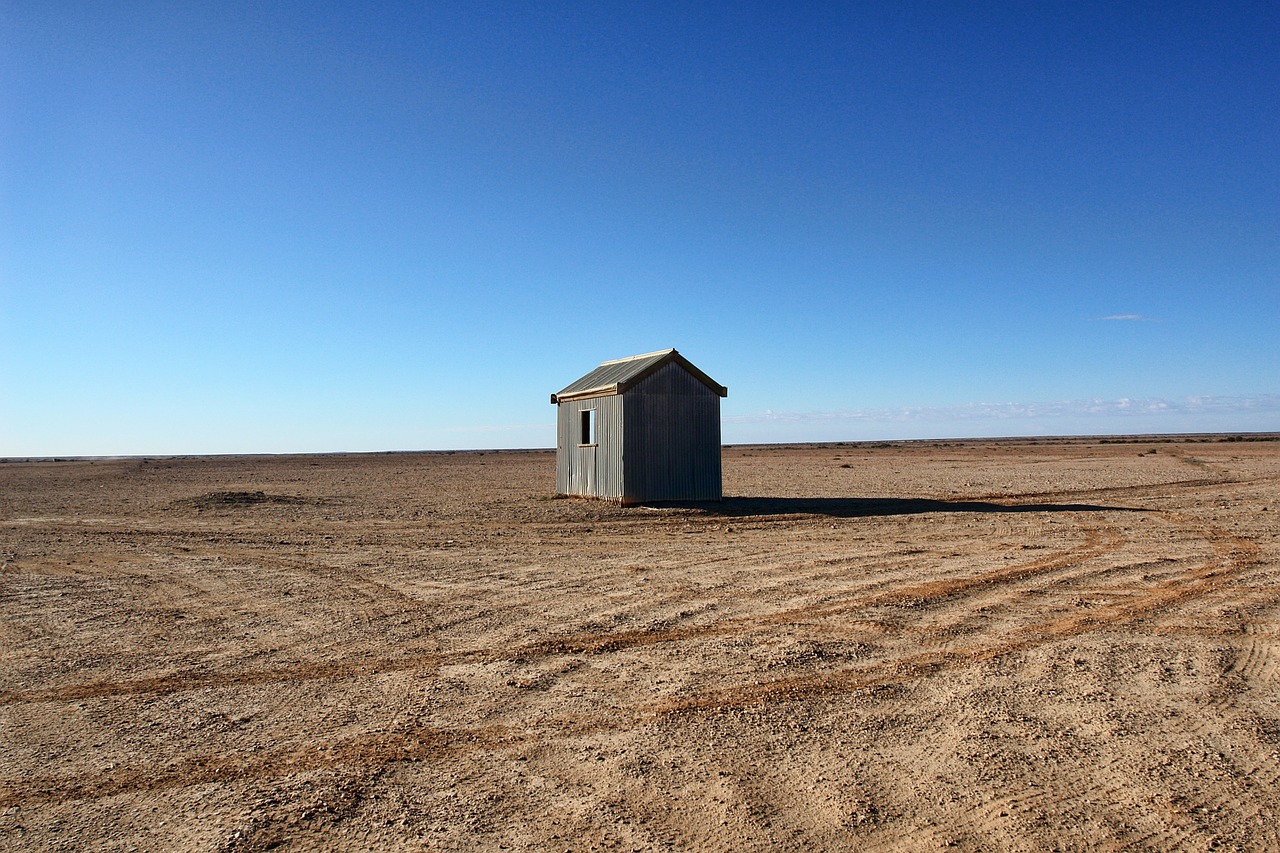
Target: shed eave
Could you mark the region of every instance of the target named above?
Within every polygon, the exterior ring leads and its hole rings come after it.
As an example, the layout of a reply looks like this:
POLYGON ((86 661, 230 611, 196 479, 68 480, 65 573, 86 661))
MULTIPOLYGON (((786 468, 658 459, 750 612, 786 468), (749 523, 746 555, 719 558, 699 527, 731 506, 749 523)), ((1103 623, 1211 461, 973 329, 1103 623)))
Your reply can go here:
POLYGON ((621 392, 620 386, 616 384, 592 389, 586 389, 569 393, 551 394, 551 403, 556 404, 576 400, 608 396, 615 396, 621 392))

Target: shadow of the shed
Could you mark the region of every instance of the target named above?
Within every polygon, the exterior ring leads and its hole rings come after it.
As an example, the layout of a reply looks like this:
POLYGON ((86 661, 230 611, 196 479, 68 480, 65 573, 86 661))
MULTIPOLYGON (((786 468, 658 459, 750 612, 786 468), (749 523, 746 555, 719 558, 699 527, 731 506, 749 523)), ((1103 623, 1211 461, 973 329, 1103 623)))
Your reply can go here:
POLYGON ((789 497, 742 496, 725 498, 715 502, 657 502, 641 504, 654 508, 696 509, 713 516, 733 517, 799 515, 818 515, 843 518, 853 518, 941 513, 1027 513, 1050 512, 1056 513, 1103 512, 1147 512, 1144 508, 1076 503, 999 503, 987 501, 929 499, 925 498, 789 497))

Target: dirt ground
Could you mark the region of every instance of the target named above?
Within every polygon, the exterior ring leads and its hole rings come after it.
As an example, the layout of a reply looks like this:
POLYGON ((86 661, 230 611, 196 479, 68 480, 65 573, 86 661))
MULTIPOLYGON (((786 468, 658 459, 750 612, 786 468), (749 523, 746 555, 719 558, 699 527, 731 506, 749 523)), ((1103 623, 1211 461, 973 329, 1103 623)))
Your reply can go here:
POLYGON ((5 849, 182 850, 340 849, 711 850, 1280 850, 1280 441, 1032 441, 726 448, 724 501, 718 505, 630 508, 554 496, 554 455, 541 452, 46 461, 0 463, 0 838, 5 849))

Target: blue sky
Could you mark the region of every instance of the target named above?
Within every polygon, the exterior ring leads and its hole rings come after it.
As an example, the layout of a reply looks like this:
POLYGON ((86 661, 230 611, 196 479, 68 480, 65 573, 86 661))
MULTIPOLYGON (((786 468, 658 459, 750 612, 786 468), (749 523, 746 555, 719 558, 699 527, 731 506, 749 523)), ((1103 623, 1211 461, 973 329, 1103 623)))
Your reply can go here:
POLYGON ((652 3, 623 8, 597 3, 44 3, 0 4, 0 456, 550 447, 555 415, 548 396, 603 360, 674 346, 731 390, 723 409, 726 442, 1280 429, 1280 8, 1272 3, 652 3))

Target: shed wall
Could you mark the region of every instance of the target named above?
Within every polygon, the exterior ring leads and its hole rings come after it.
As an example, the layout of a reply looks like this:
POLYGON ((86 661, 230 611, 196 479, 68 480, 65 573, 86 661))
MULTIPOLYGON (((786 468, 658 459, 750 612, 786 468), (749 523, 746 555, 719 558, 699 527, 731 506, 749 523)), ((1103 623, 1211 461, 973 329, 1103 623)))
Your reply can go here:
POLYGON ((622 431, 625 400, 623 396, 604 396, 565 402, 558 404, 557 470, 556 490, 560 494, 619 499, 624 496, 623 445, 622 431), (581 411, 595 410, 596 439, 594 444, 585 447, 579 444, 581 411))
POLYGON ((624 392, 624 448, 622 460, 625 466, 624 498, 626 502, 677 500, 721 500, 722 494, 720 396, 677 364, 671 362, 624 392))

